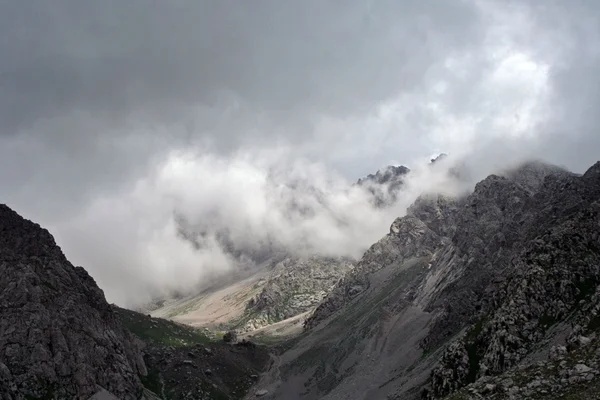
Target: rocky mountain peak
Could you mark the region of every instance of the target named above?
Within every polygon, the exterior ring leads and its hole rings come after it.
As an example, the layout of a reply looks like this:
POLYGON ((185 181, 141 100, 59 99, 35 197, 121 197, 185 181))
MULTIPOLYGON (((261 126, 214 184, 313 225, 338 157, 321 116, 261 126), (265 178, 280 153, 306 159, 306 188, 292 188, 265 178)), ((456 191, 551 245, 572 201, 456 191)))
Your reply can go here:
POLYGON ((586 171, 583 175, 584 179, 600 179, 600 161, 598 161, 586 171))
POLYGON ((70 264, 48 231, 22 217, 5 205, 0 205, 0 398, 11 400, 30 398, 67 398, 86 399, 104 389, 121 399, 138 399, 143 389, 138 375, 147 373, 136 340, 122 326, 97 285, 84 269, 70 264))
POLYGON ((366 183, 385 184, 390 183, 399 179, 410 172, 410 169, 404 165, 396 166, 390 165, 382 170, 378 170, 375 174, 370 174, 365 177, 358 180, 357 183, 359 185, 368 184, 366 183))
POLYGON ((357 185, 366 189, 372 194, 374 200, 374 204, 379 207, 384 207, 395 203, 400 190, 403 187, 406 176, 410 173, 410 168, 403 166, 393 166, 391 165, 382 170, 378 170, 376 174, 369 174, 367 177, 359 179, 356 184, 357 185))
POLYGON ((46 230, 42 228, 37 224, 23 218, 5 204, 0 204, 0 255, 4 258, 41 257, 65 258, 61 250, 56 244, 52 235, 46 230))
POLYGON ((600 266, 599 228, 600 218, 600 163, 596 164, 581 176, 552 165, 534 161, 482 179, 469 195, 453 198, 432 194, 421 195, 408 209, 406 216, 395 220, 388 234, 366 251, 362 258, 305 322, 306 334, 295 349, 285 355, 299 364, 289 379, 305 379, 305 387, 310 387, 323 398, 457 399, 597 398, 600 393, 600 266), (314 374, 305 375, 307 360, 313 355, 314 374), (318 353, 299 350, 312 341, 318 353))
POLYGON ((558 177, 562 177, 575 175, 563 168, 537 160, 533 160, 522 163, 516 167, 501 173, 501 175, 515 182, 527 190, 531 193, 538 192, 544 182, 545 178, 549 176, 558 177))

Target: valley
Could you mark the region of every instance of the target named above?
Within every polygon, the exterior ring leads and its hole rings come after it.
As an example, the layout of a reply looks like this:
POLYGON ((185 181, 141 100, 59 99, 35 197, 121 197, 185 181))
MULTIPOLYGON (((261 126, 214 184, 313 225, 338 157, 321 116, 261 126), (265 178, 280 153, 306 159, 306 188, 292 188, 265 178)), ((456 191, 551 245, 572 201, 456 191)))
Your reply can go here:
POLYGON ((279 252, 236 278, 223 279, 196 293, 158 300, 133 312, 108 304, 92 278, 81 268, 70 265, 48 232, 2 205, 0 219, 0 253, 2 260, 0 346, 5 356, 0 357, 0 395, 8 400, 69 398, 170 400, 181 399, 437 399, 591 399, 600 391, 600 161, 581 176, 541 162, 530 162, 481 180, 470 193, 455 197, 437 193, 424 193, 390 226, 388 234, 372 245, 359 260, 317 256, 299 257, 279 252), (36 336, 29 335, 26 321, 35 321, 36 336), (237 333, 230 340, 223 336, 227 332, 237 333))

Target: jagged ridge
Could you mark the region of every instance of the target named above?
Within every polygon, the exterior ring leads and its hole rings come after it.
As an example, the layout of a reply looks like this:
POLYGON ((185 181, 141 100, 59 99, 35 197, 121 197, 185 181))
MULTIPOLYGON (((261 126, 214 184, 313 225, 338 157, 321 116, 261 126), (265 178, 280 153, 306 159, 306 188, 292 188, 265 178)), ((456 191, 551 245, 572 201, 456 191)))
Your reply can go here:
MULTIPOLYGON (((370 346, 380 347, 379 335, 415 331, 408 341, 418 336, 423 358, 410 360, 415 348, 409 343, 398 343, 395 352, 405 355, 403 360, 381 362, 390 365, 380 373, 395 373, 389 378, 371 377, 371 384, 380 387, 355 394, 355 398, 378 395, 401 399, 421 397, 419 388, 430 385, 424 396, 442 397, 472 382, 501 373, 512 366, 520 365, 533 350, 547 352, 549 348, 545 341, 562 337, 552 330, 561 321, 579 318, 577 310, 588 303, 599 282, 598 233, 600 226, 596 216, 600 191, 600 163, 595 164, 582 176, 540 162, 531 162, 513 170, 490 176, 477 184, 473 192, 466 197, 452 198, 436 195, 424 195, 410 207, 406 216, 395 221, 388 235, 370 248, 356 266, 329 295, 306 323, 307 333, 298 346, 307 346, 321 336, 333 341, 319 351, 333 369, 326 373, 311 375, 311 386, 332 398, 348 393, 350 387, 357 387, 356 371, 367 372, 365 362, 358 362, 349 369, 344 357, 358 358, 370 346), (360 337, 347 330, 342 334, 337 321, 345 319, 347 314, 380 298, 387 298, 386 302, 372 303, 383 307, 381 317, 365 319, 381 326, 380 331, 361 325, 360 337), (389 282, 394 276, 403 276, 401 292, 391 297, 381 282, 389 282), (406 273, 410 260, 426 260, 426 273, 406 273), (386 320, 404 319, 404 329, 385 328, 386 320), (329 329, 352 338, 336 342, 326 334, 329 329), (429 318, 429 324, 420 328, 423 318, 429 318)), ((288 356, 298 360, 308 356, 307 352, 288 356)), ((381 350, 393 351, 385 342, 381 350)))

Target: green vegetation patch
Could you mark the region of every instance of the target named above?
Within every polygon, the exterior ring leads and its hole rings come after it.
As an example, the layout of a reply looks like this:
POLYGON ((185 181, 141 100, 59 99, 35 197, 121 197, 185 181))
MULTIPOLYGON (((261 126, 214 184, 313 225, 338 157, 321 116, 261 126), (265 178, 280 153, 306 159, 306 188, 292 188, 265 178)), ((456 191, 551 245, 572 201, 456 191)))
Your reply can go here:
POLYGON ((140 379, 144 387, 158 395, 162 392, 163 386, 159 372, 153 369, 149 369, 146 376, 140 375, 140 379))
POLYGON ((558 322, 558 320, 553 316, 546 313, 545 313, 540 317, 539 324, 543 329, 546 329, 558 322))
POLYGON ((595 331, 600 329, 600 315, 595 315, 597 316, 592 317, 588 323, 587 328, 589 330, 595 331))
POLYGON ((143 314, 120 308, 115 309, 123 324, 128 330, 141 339, 148 342, 173 346, 190 346, 200 344, 208 343, 213 340, 202 331, 193 327, 180 324, 160 318, 153 318, 143 314))
POLYGON ((469 361, 469 371, 467 377, 467 382, 471 383, 476 381, 479 370, 479 365, 481 358, 479 351, 478 341, 478 337, 482 331, 486 318, 484 317, 479 320, 467 333, 465 339, 465 346, 467 353, 469 361))

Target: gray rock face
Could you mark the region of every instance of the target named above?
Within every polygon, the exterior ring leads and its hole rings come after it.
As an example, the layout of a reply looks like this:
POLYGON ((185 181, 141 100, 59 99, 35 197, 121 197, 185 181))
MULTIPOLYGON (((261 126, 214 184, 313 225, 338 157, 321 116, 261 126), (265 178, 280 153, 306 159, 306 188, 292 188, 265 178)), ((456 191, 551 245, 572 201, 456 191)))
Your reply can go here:
MULTIPOLYGON (((394 221, 390 228, 390 232, 386 236, 369 248, 353 270, 349 272, 317 308, 311 317, 306 320, 305 329, 311 329, 327 318, 369 287, 370 283, 368 276, 391 264, 400 264, 410 258, 431 257, 436 249, 444 244, 444 238, 438 235, 421 220, 412 214, 394 221)), ((443 199, 436 196, 428 200, 422 199, 422 204, 428 204, 434 209, 438 201, 449 206, 443 210, 448 213, 452 208, 450 199, 443 199)))
POLYGON ((137 342, 131 334, 125 331, 94 281, 83 268, 71 266, 49 232, 22 217, 4 205, 0 205, 0 398, 10 400, 38 398, 59 399, 87 399, 103 388, 120 399, 137 399, 143 390, 137 374, 146 374, 145 367, 137 342))
POLYGON ((312 257, 305 259, 287 257, 282 261, 275 263, 261 291, 248 303, 242 325, 237 329, 246 332, 251 331, 295 316, 314 309, 335 286, 342 277, 353 268, 353 261, 340 258, 312 257))
POLYGON ((484 396, 496 399, 516 400, 529 398, 552 399, 560 398, 579 399, 596 399, 600 393, 600 341, 598 337, 597 326, 588 323, 597 318, 597 314, 589 313, 598 306, 598 292, 585 304, 589 306, 574 319, 580 322, 588 322, 583 325, 577 325, 575 330, 567 338, 567 342, 574 343, 579 342, 581 338, 585 338, 583 347, 579 345, 571 346, 552 346, 549 350, 548 359, 532 362, 523 362, 496 375, 486 375, 446 397, 451 400, 460 399, 464 400, 479 399, 484 396), (586 332, 590 337, 580 336, 581 332, 586 332))
POLYGON ((552 176, 559 178, 567 178, 573 174, 559 167, 538 161, 532 161, 522 164, 519 168, 505 171, 502 175, 515 182, 532 194, 537 193, 544 183, 545 177, 552 176))
MULTIPOLYGON (((549 174, 542 184, 527 184, 527 198, 514 189, 508 199, 513 208, 503 210, 502 214, 511 216, 507 222, 498 216, 493 219, 502 223, 495 226, 496 234, 481 232, 477 236, 488 240, 481 259, 473 253, 474 260, 493 260, 489 267, 478 264, 475 274, 452 288, 453 294, 438 297, 451 306, 444 314, 456 321, 466 309, 479 320, 460 339, 447 349, 441 360, 441 365, 432 372, 432 387, 434 396, 443 396, 486 375, 496 375, 519 363, 528 352, 545 337, 548 329, 577 310, 581 301, 585 304, 600 282, 600 249, 598 235, 600 224, 600 181, 593 167, 582 178, 562 172, 549 174), (468 298, 474 308, 456 301, 466 297, 464 287, 476 295, 468 298), (493 248, 495 237, 498 233, 504 237, 498 249, 493 248), (485 270, 488 282, 477 278, 485 270)), ((435 329, 446 329, 453 326, 443 317, 432 330, 433 344, 439 337, 435 329)), ((501 193, 509 194, 508 187, 501 193)), ((458 329, 448 329, 454 333, 458 329)), ((472 249, 463 247, 463 251, 472 249)))
MULTIPOLYGON (((429 369, 429 383, 423 393, 425 398, 440 398, 460 390, 458 399, 497 394, 508 384, 501 380, 507 370, 520 367, 528 355, 544 350, 548 356, 551 346, 547 343, 566 328, 558 328, 565 321, 580 321, 580 326, 600 326, 594 293, 600 281, 600 162, 593 166, 582 176, 534 161, 500 175, 492 175, 477 184, 471 195, 454 199, 436 195, 421 196, 408 210, 407 215, 393 222, 389 234, 371 247, 355 267, 327 297, 305 324, 308 336, 318 337, 329 330, 338 329, 334 322, 371 299, 386 299, 386 318, 373 319, 375 324, 381 324, 397 315, 397 310, 413 307, 430 317, 426 329, 408 321, 396 335, 413 330, 424 353, 435 355, 416 360, 410 368, 402 370, 405 360, 398 360, 380 386, 390 398, 406 399, 417 398, 424 383, 422 374, 429 369), (425 260, 427 270, 402 277, 402 297, 393 301, 377 276, 383 271, 395 271, 411 259, 425 260), (475 394, 468 392, 473 385, 478 385, 475 394)), ((571 359, 563 350, 594 348, 595 335, 575 325, 575 335, 559 342, 551 357, 571 359)), ((573 378, 566 376, 564 385, 594 378, 595 365, 590 361, 572 363, 573 378), (584 373, 579 363, 593 370, 584 373)), ((343 383, 356 381, 350 371, 326 377, 331 393, 347 393, 343 383)), ((552 389, 544 379, 531 379, 529 388, 509 398, 524 398, 521 393, 551 393, 552 389)), ((331 358, 345 366, 342 355, 353 347, 338 344, 338 352, 331 358)), ((406 343, 398 343, 400 354, 412 351, 406 343)), ((379 357, 379 365, 390 362, 379 357)), ((353 368, 358 370, 363 362, 357 362, 353 368)), ((318 387, 322 379, 314 374, 318 387)))
POLYGON ((435 233, 439 236, 451 238, 456 230, 456 217, 461 203, 455 199, 442 195, 426 195, 419 196, 416 200, 407 210, 407 215, 414 217, 422 221, 435 233))

